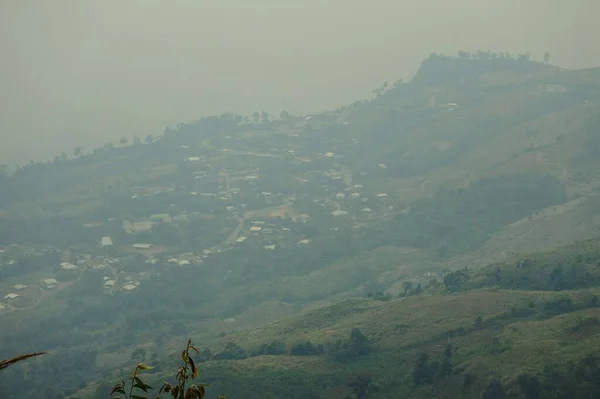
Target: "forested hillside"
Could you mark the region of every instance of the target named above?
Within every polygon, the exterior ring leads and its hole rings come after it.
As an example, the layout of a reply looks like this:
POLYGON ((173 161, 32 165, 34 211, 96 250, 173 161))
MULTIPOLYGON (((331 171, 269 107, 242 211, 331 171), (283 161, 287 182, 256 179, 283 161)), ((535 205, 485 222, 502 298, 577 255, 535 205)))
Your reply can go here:
POLYGON ((203 382, 211 383, 210 392, 232 398, 341 397, 585 398, 599 396, 597 347, 600 244, 598 201, 600 194, 600 69, 565 70, 522 54, 459 52, 458 56, 430 55, 410 82, 385 83, 368 99, 317 114, 303 115, 256 113, 249 117, 228 113, 170 127, 161 136, 127 137, 91 151, 77 145, 51 162, 1 168, 0 179, 0 359, 28 351, 49 353, 2 372, 0 396, 8 398, 106 398, 110 387, 141 360, 156 367, 147 373, 155 387, 179 360, 175 353, 189 336, 202 348, 198 357, 203 382))

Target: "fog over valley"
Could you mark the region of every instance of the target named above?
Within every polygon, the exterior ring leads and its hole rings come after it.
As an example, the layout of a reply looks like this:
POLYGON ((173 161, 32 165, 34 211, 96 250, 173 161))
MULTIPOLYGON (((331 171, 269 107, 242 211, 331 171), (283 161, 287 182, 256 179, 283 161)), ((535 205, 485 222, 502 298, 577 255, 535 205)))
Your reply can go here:
POLYGON ((7 0, 0 3, 0 47, 3 61, 0 65, 0 163, 25 163, 31 160, 45 160, 79 145, 89 150, 124 136, 160 135, 165 127, 194 120, 201 116, 231 111, 247 115, 262 109, 277 115, 284 108, 295 114, 332 109, 366 97, 384 81, 409 80, 428 53, 492 48, 513 53, 535 51, 537 58, 550 51, 554 63, 567 68, 591 67, 600 64, 600 52, 593 51, 595 39, 600 33, 596 19, 600 5, 593 0, 558 1, 538 0, 519 1, 443 0, 412 1, 404 0, 216 0, 142 0, 85 2, 74 0, 7 0))
POLYGON ((380 0, 190 0, 16 1, 0 1, 0 319, 0 399, 307 399, 600 399, 600 100, 599 3, 594 1, 380 0))

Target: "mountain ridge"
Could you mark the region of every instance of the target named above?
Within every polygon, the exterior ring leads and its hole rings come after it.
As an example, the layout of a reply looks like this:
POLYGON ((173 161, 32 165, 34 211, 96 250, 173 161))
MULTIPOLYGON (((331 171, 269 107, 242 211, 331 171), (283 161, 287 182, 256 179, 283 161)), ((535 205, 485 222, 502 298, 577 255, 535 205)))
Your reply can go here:
MULTIPOLYGON (((549 354, 577 361, 595 346, 595 334, 576 341, 570 328, 594 329, 593 318, 600 316, 590 299, 597 295, 595 265, 598 232, 597 199, 600 194, 597 123, 600 117, 600 68, 578 71, 565 70, 520 56, 461 52, 458 57, 433 55, 426 59, 412 81, 375 89, 373 98, 319 114, 274 117, 257 113, 250 118, 228 113, 167 129, 161 138, 123 139, 83 156, 81 149, 47 164, 31 164, 0 180, 1 293, 23 282, 33 287, 0 315, 9 327, 0 337, 7 348, 27 343, 56 351, 32 366, 43 380, 48 362, 92 356, 95 360, 64 380, 72 396, 81 382, 102 373, 102 380, 113 380, 113 371, 128 363, 127 351, 145 347, 165 369, 180 337, 188 335, 221 355, 205 363, 209 379, 234 398, 243 393, 230 380, 254 386, 262 396, 342 397, 353 394, 346 381, 352 373, 377 369, 378 397, 440 397, 445 390, 454 397, 480 397, 492 373, 518 393, 517 372, 541 373, 548 356, 541 354, 533 336, 548 327, 549 354), (420 385, 410 377, 418 352, 428 353, 442 367, 444 346, 450 341, 458 345, 455 372, 420 385), (359 328, 372 345, 364 355, 346 358, 344 350, 354 328, 359 328), (249 352, 276 340, 285 340, 285 353, 236 359, 239 347, 249 352), (57 291, 36 291, 40 280, 55 277, 60 281, 57 291), (463 377, 476 374, 482 385, 464 393, 463 377), (516 265, 530 258, 545 258, 526 272, 516 265), (306 340, 326 348, 316 354, 304 346, 306 340), (77 272, 68 274, 59 265, 65 262, 77 265, 77 272), (101 237, 111 237, 112 247, 99 246, 101 237), (545 286, 531 284, 531 276, 538 276, 545 286), (561 261, 564 269, 543 267, 561 261), (576 324, 591 317, 590 328, 576 324), (591 285, 580 284, 581 275, 589 279, 591 285), (104 287, 105 280, 113 281, 114 289, 104 287), (575 348, 568 357, 562 347, 575 348), (520 360, 523 350, 533 357, 520 360)), ((92 398, 94 386, 79 393, 92 398)))

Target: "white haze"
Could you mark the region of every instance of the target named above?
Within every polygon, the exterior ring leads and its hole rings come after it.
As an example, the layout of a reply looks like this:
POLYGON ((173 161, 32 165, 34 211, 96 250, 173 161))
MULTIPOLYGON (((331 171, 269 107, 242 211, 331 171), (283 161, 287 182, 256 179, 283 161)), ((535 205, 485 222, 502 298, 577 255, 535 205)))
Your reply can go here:
POLYGON ((410 79, 422 59, 432 52, 455 53, 457 49, 526 52, 539 59, 546 50, 552 54, 551 62, 570 68, 600 66, 600 53, 593 42, 600 36, 600 24, 596 23, 600 8, 597 0, 375 0, 60 0, 0 0, 0 164, 46 159, 81 144, 88 150, 124 136, 160 134, 165 126, 193 120, 205 115, 230 111, 247 114, 264 109, 277 115, 285 105, 291 113, 305 113, 339 106, 368 96, 372 89, 386 80, 410 79))

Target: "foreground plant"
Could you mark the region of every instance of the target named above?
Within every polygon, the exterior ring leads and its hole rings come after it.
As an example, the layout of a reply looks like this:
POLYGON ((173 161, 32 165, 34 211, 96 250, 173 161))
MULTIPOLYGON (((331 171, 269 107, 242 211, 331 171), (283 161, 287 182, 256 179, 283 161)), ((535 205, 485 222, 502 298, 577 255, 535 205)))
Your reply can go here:
POLYGON ((39 353, 35 353, 20 355, 11 359, 1 360, 0 361, 0 370, 4 369, 16 363, 30 358, 39 356, 45 354, 45 352, 37 352, 39 353))
MULTIPOLYGON (((183 365, 178 367, 176 375, 177 383, 171 384, 165 381, 160 389, 156 399, 163 399, 162 394, 168 394, 174 399, 204 399, 208 385, 202 383, 188 385, 189 381, 199 377, 199 371, 190 355, 190 351, 192 350, 199 354, 199 350, 193 345, 190 338, 181 354, 183 365)), ((114 386, 110 394, 111 398, 114 394, 119 394, 124 395, 123 399, 150 399, 149 396, 142 396, 133 392, 141 393, 140 391, 146 393, 153 388, 138 377, 139 372, 143 370, 150 370, 153 368, 141 363, 136 368, 129 383, 129 389, 127 393, 127 383, 122 381, 114 386)), ((221 396, 217 399, 225 399, 225 397, 221 396)), ((121 399, 121 395, 116 398, 121 399)))

